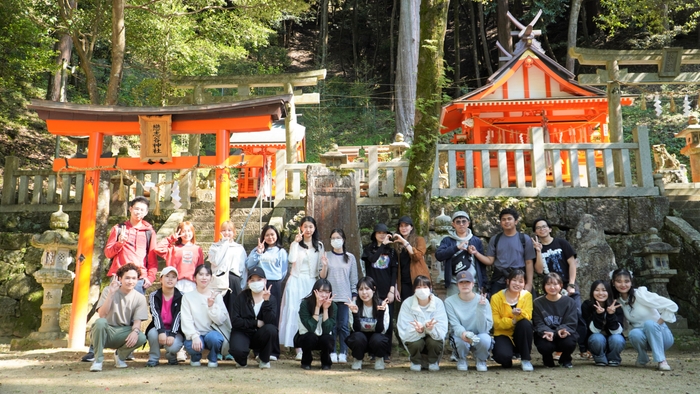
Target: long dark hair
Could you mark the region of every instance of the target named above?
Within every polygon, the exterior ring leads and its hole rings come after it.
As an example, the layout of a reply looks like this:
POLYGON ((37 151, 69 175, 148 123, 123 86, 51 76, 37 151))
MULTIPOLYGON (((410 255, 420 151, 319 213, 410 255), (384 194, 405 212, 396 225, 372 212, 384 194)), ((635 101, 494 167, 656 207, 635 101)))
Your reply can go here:
MULTIPOLYGON (((415 232, 415 226, 410 223, 406 223, 408 224, 412 227, 410 232, 407 237, 403 238, 411 245, 415 245, 417 236, 415 232)), ((400 254, 402 251, 406 249, 404 245, 403 244, 397 243, 398 244, 394 244, 394 248, 397 254, 400 254)), ((402 222, 397 223, 396 235, 397 234, 401 235, 399 227, 402 222)))
POLYGON ((334 233, 336 233, 340 235, 342 237, 343 241, 343 248, 342 246, 343 251, 343 255, 345 263, 349 263, 349 257, 346 248, 346 236, 343 230, 338 228, 331 230, 330 236, 332 237, 334 233))
POLYGON ((326 290, 332 293, 332 285, 327 279, 321 278, 315 282, 309 295, 304 298, 307 304, 308 309, 312 314, 315 310, 316 304, 316 297, 314 293, 315 290, 326 290))
POLYGON ((276 246, 281 249, 282 247, 282 240, 281 240, 279 231, 277 230, 275 226, 271 225, 268 224, 263 227, 261 233, 260 238, 260 242, 264 244, 265 250, 265 252, 268 248, 268 246, 265 241, 265 234, 266 234, 268 230, 272 229, 276 234, 277 238, 276 239, 276 243, 272 246, 276 246))
POLYGON ((620 294, 615 287, 614 283, 617 278, 621 276, 626 276, 630 278, 631 284, 628 294, 628 300, 627 302, 630 307, 632 307, 635 300, 634 289, 634 280, 632 275, 627 269, 623 268, 619 268, 613 271, 610 283, 612 290, 613 295, 615 299, 620 299, 620 294))
POLYGON ((359 290, 362 285, 366 286, 374 292, 372 299, 372 309, 373 317, 377 317, 377 307, 381 302, 378 296, 377 289, 375 281, 372 277, 366 276, 360 279, 359 279, 356 287, 358 294, 356 301, 359 311, 361 317, 370 317, 368 316, 363 316, 362 312, 364 307, 364 302, 360 299, 359 294, 359 290))
POLYGON ((594 293, 597 287, 602 284, 607 292, 608 296, 605 302, 605 304, 601 307, 605 308, 609 306, 613 303, 613 292, 610 283, 607 281, 601 280, 597 280, 592 283, 590 290, 589 296, 589 300, 593 303, 592 307, 594 310, 593 304, 597 304, 597 301, 594 296, 594 293))
MULTIPOLYGON (((307 216, 302 218, 299 225, 299 230, 305 222, 309 222, 314 225, 314 231, 312 235, 312 246, 317 253, 319 250, 319 242, 318 227, 316 222, 314 218, 309 216, 307 216)), ((302 235, 302 239, 299 243, 300 246, 308 250, 308 245, 306 245, 302 235)))

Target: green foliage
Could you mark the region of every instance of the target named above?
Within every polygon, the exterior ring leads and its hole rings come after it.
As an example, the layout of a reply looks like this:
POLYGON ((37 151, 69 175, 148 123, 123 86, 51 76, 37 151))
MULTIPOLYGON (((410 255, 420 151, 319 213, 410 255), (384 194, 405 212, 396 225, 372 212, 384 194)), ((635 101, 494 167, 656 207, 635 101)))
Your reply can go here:
POLYGON ((307 162, 318 162, 320 154, 328 151, 333 143, 340 145, 357 145, 361 146, 387 144, 391 143, 394 129, 394 117, 391 111, 379 108, 372 99, 372 95, 376 89, 375 83, 367 82, 346 82, 340 78, 331 78, 319 84, 322 100, 320 105, 313 107, 309 106, 297 107, 297 112, 302 115, 298 121, 306 127, 307 144, 307 162))

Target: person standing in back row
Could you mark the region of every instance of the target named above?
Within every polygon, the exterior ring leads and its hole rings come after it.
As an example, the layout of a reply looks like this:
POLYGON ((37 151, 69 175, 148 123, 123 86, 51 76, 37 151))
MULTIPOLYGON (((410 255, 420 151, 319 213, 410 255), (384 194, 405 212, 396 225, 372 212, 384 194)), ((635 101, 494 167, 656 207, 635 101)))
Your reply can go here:
POLYGON ((492 295, 506 288, 506 278, 509 272, 515 269, 525 270, 526 276, 525 290, 532 292, 533 276, 533 261, 536 256, 533 244, 531 239, 518 231, 516 226, 519 218, 519 213, 512 208, 505 208, 499 214, 499 218, 502 232, 491 238, 486 256, 478 251, 473 255, 484 264, 493 266, 493 272, 488 292, 492 295))

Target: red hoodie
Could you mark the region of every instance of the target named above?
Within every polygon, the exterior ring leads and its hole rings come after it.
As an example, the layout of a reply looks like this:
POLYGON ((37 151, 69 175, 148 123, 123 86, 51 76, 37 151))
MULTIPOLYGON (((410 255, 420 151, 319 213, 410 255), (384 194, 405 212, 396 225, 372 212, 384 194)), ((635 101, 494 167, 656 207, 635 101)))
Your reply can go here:
POLYGON ((176 245, 178 238, 174 235, 172 235, 162 240, 156 245, 155 253, 159 256, 163 257, 166 261, 166 266, 172 266, 176 268, 179 275, 178 279, 186 279, 195 282, 194 275, 195 268, 200 265, 204 264, 203 252, 200 246, 195 244, 183 245, 176 245))
POLYGON ((155 282, 156 275, 158 268, 158 262, 154 253, 156 241, 156 234, 149 222, 141 221, 140 227, 136 228, 131 225, 130 220, 124 223, 120 223, 114 226, 111 231, 104 251, 107 258, 112 259, 112 263, 108 273, 110 277, 115 274, 120 267, 128 263, 133 263, 141 268, 141 278, 147 279, 151 283, 155 282), (126 242, 122 243, 117 242, 117 236, 119 229, 122 225, 125 225, 127 237, 126 242), (147 251, 147 232, 151 231, 150 247, 147 251))

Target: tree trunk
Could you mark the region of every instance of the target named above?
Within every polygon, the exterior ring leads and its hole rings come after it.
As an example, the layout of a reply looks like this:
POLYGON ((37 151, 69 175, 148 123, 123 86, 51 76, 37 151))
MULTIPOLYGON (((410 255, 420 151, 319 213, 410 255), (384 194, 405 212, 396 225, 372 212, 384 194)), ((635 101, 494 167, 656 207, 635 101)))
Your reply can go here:
POLYGON ((575 59, 570 56, 568 51, 572 48, 577 46, 577 33, 579 14, 582 2, 582 0, 572 0, 570 14, 569 18, 568 33, 567 46, 566 67, 570 72, 574 72, 575 63, 575 59))
POLYGON ((548 38, 548 35, 546 31, 543 31, 542 35, 544 47, 548 56, 550 56, 554 61, 558 63, 558 62, 552 48, 548 38))
POLYGON ((460 86, 461 72, 460 40, 460 0, 452 0, 453 4, 453 19, 454 21, 453 30, 455 58, 454 65, 454 74, 453 78, 454 82, 454 97, 459 97, 461 92, 460 86))
MULTIPOLYGON (((394 37, 395 39, 395 33, 394 35, 395 27, 394 27, 396 16, 396 11, 399 6, 398 0, 393 0, 393 4, 392 9, 390 25, 390 69, 389 74, 390 82, 390 86, 394 86, 396 77, 395 61, 396 57, 395 44, 394 37)), ((390 96, 390 106, 392 111, 396 110, 395 109, 395 105, 396 95, 395 90, 392 89, 390 96)))
POLYGON ((410 161, 407 177, 406 193, 402 197, 401 214, 411 216, 414 222, 417 234, 427 236, 429 228, 430 214, 430 200, 432 189, 433 174, 436 157, 435 151, 440 127, 439 117, 442 101, 443 56, 444 50, 444 43, 449 5, 449 0, 423 0, 420 10, 420 41, 418 63, 417 97, 418 117, 415 129, 415 140, 411 148, 410 161))
POLYGON ((413 141, 416 104, 416 85, 419 47, 418 49, 420 14, 420 0, 401 0, 399 24, 399 39, 397 51, 397 60, 395 88, 397 101, 396 112, 396 132, 404 134, 407 143, 413 141))
POLYGON ((326 64, 327 51, 328 39, 328 0, 321 0, 321 13, 319 29, 320 35, 319 39, 320 65, 321 68, 325 68, 326 64))
POLYGON ((470 23, 470 27, 472 42, 471 44, 475 75, 477 86, 480 87, 482 86, 481 82, 480 71, 480 65, 478 53, 478 39, 476 27, 476 17, 474 11, 474 4, 473 0, 469 0, 466 5, 467 10, 470 23))
POLYGON ((493 68, 491 63, 489 48, 485 30, 484 16, 483 3, 478 2, 478 12, 480 27, 480 31, 481 39, 483 47, 485 63, 486 63, 487 69, 489 76, 493 74, 493 68))
POLYGON ((52 101, 61 101, 62 95, 65 99, 65 81, 63 78, 65 68, 70 62, 72 50, 72 43, 70 35, 66 34, 61 34, 61 35, 55 46, 55 48, 58 53, 56 59, 56 65, 60 67, 56 71, 49 79, 49 85, 47 91, 46 99, 52 101))
MULTIPOLYGON (((507 51, 512 52, 511 39, 510 33, 511 31, 511 23, 507 15, 509 8, 508 0, 497 0, 497 21, 498 41, 507 51)), ((483 13, 480 9, 480 20, 483 20, 483 13)), ((504 62, 499 62, 499 65, 502 66, 504 62)), ((484 29, 483 24, 482 25, 482 29, 484 29)))
POLYGON ((125 48, 124 0, 112 0, 112 32, 111 55, 111 68, 105 103, 107 105, 117 105, 120 85, 122 79, 125 48))
POLYGON ((358 27, 357 25, 359 1, 358 0, 354 0, 353 10, 352 17, 351 37, 352 41, 353 59, 353 72, 356 82, 360 76, 358 74, 359 70, 358 45, 358 27))
POLYGON ((582 33, 585 42, 587 45, 590 41, 590 40, 587 22, 587 15, 586 8, 584 5, 583 7, 584 3, 582 0, 582 6, 580 10, 580 14, 582 33))

